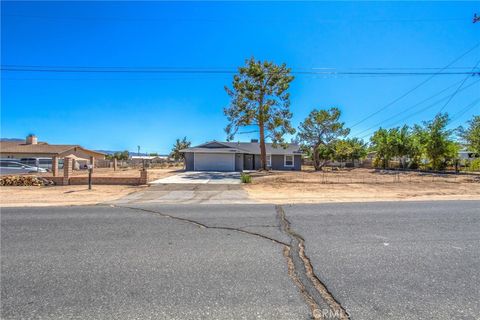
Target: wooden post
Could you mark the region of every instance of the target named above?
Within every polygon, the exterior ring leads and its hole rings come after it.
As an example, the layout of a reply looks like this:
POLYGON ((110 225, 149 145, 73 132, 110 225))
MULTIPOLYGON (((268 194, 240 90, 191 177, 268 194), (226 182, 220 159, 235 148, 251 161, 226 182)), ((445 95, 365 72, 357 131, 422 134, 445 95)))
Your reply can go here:
POLYGON ((115 172, 117 169, 117 160, 115 157, 113 160, 113 168, 115 172))
POLYGON ((92 188, 92 176, 93 166, 92 164, 90 168, 89 166, 88 173, 88 189, 91 190, 92 188))
POLYGON ((91 170, 92 174, 95 166, 95 160, 94 156, 90 156, 90 162, 91 168, 88 170, 91 170))

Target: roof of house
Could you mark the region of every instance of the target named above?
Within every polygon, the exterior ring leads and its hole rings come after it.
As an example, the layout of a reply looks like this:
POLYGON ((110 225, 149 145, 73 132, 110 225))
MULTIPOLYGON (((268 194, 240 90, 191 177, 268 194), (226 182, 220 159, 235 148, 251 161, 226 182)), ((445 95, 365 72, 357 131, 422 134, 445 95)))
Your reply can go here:
MULTIPOLYGON (((260 143, 256 142, 225 142, 211 141, 194 147, 188 148, 181 150, 181 152, 191 152, 214 153, 237 153, 260 154, 260 143)), ((266 153, 275 155, 276 154, 301 154, 299 145, 290 143, 285 148, 277 144, 275 147, 273 143, 266 143, 266 153)))
POLYGON ((26 153, 53 154, 61 154, 69 151, 76 148, 79 148, 85 151, 101 155, 105 155, 103 153, 91 150, 86 149, 78 145, 51 145, 45 142, 39 142, 36 144, 27 144, 23 141, 0 141, 0 153, 26 153))
POLYGON ((163 159, 167 159, 168 157, 168 155, 164 155, 150 156, 133 156, 133 155, 129 157, 131 158, 129 159, 134 160, 146 160, 163 159))

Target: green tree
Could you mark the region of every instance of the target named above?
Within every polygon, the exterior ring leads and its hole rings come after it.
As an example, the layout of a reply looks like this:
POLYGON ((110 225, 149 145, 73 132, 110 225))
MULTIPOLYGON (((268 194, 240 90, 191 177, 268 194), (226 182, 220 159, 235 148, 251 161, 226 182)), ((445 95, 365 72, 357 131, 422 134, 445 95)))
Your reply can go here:
POLYGON ((298 131, 297 140, 309 148, 310 148, 313 159, 315 170, 320 170, 331 157, 334 152, 334 143, 340 138, 348 135, 350 131, 348 128, 344 128, 344 123, 339 121, 341 115, 341 111, 338 108, 334 107, 327 110, 322 110, 314 109, 300 125, 298 131))
POLYGON ((106 158, 107 160, 111 160, 115 158, 118 160, 128 160, 129 158, 129 152, 126 150, 122 152, 116 152, 110 155, 107 155, 106 158))
POLYGON ((394 128, 389 130, 381 128, 375 132, 370 139, 371 143, 371 149, 376 152, 376 156, 375 163, 382 163, 382 166, 385 170, 389 165, 390 160, 395 156, 397 152, 396 139, 396 133, 394 128))
POLYGON ((367 153, 367 147, 364 141, 358 138, 347 138, 349 139, 339 140, 333 143, 334 146, 333 151, 334 149, 333 159, 334 159, 343 163, 349 160, 355 164, 355 160, 359 160, 365 157, 367 153))
POLYGON ((348 159, 352 160, 353 164, 355 164, 355 160, 359 160, 365 158, 367 154, 367 145, 362 139, 356 138, 350 138, 346 140, 347 142, 350 146, 351 152, 348 159))
POLYGON ((389 167, 389 163, 392 158, 398 158, 402 168, 410 167, 413 168, 417 166, 421 155, 421 151, 419 141, 413 131, 406 125, 399 127, 388 129, 388 130, 380 128, 377 132, 375 132, 371 139, 371 145, 373 150, 377 152, 376 157, 376 163, 382 163, 382 167, 385 168, 389 167))
POLYGON ((454 141, 449 141, 447 145, 446 151, 444 156, 445 164, 445 165, 450 164, 454 166, 458 169, 457 166, 460 159, 459 154, 460 148, 461 150, 461 146, 458 142, 454 141))
POLYGON ((408 159, 408 165, 406 162, 406 166, 411 169, 416 169, 420 166, 420 162, 422 157, 422 153, 421 136, 418 136, 415 131, 409 128, 408 135, 406 141, 407 145, 405 154, 408 159))
POLYGON ((353 149, 351 144, 346 140, 339 140, 334 143, 334 159, 342 163, 348 161, 346 160, 350 159, 353 153, 353 149))
POLYGON ((449 121, 449 117, 447 113, 442 114, 440 113, 435 116, 434 120, 423 122, 423 126, 416 125, 414 129, 418 137, 424 155, 429 159, 432 169, 439 170, 445 168, 448 159, 451 155, 453 149, 451 136, 453 131, 446 128, 449 121))
POLYGON ((393 128, 388 131, 389 136, 389 140, 392 145, 393 151, 393 156, 398 158, 400 162, 401 167, 405 169, 408 166, 412 167, 418 165, 420 158, 421 152, 419 144, 417 139, 412 130, 406 124, 402 127, 393 128))
POLYGON ((238 73, 234 76, 231 89, 225 86, 225 89, 231 99, 229 107, 225 108, 224 112, 228 119, 229 123, 225 129, 228 140, 232 140, 240 127, 251 126, 257 126, 259 130, 261 158, 261 165, 263 170, 266 170, 266 154, 265 139, 270 138, 274 145, 278 144, 285 145, 283 135, 295 133, 295 129, 291 126, 290 120, 293 114, 290 111, 290 102, 288 90, 290 85, 294 78, 285 64, 277 65, 272 62, 264 61, 257 61, 253 57, 246 61, 246 65, 238 69, 238 73))
POLYGON ((310 148, 311 152, 311 158, 314 162, 314 166, 315 170, 320 170, 325 164, 327 161, 335 159, 335 143, 333 142, 327 145, 319 145, 316 149, 310 148))
POLYGON ((468 149, 473 152, 480 154, 480 116, 476 115, 472 119, 468 121, 468 127, 465 129, 460 127, 460 136, 464 141, 468 149))
POLYGON ((192 143, 186 139, 188 138, 184 137, 182 138, 184 139, 176 139, 176 141, 172 148, 170 155, 170 157, 174 158, 176 161, 185 159, 184 158, 184 154, 180 151, 183 149, 189 148, 191 144, 192 143))
POLYGON ((154 153, 156 152, 152 153, 149 153, 149 156, 158 156, 158 153, 154 153))

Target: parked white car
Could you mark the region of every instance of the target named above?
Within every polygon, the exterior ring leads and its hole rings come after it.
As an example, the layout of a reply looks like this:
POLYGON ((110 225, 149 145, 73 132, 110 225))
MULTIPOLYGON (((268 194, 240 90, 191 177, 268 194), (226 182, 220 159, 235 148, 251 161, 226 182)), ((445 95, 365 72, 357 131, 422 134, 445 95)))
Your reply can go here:
MULTIPOLYGON (((45 169, 47 169, 47 171, 51 171, 52 169, 52 158, 40 158, 36 157, 38 158, 21 158, 20 160, 16 160, 18 161, 29 166, 37 167, 45 169)), ((58 168, 61 169, 63 168, 63 159, 59 159, 58 162, 58 168)))
POLYGON ((2 159, 1 161, 0 159, 0 175, 15 175, 20 174, 39 173, 37 172, 43 173, 48 171, 45 169, 32 166, 29 166, 25 164, 23 164, 17 161, 11 160, 2 159))

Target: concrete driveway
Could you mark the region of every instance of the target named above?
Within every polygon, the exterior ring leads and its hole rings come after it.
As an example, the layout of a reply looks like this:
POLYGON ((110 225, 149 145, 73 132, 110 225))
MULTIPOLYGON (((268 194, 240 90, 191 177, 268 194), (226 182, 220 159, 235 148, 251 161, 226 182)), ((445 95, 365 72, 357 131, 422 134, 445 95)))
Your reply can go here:
POLYGON ((236 172, 202 172, 190 171, 188 172, 182 172, 175 175, 160 179, 150 182, 150 187, 139 192, 136 192, 113 202, 117 204, 142 203, 173 204, 227 204, 238 203, 236 204, 256 203, 249 198, 247 192, 241 187, 240 180, 240 173, 236 172))
POLYGON ((175 175, 149 182, 153 185, 158 184, 240 184, 240 172, 217 172, 195 171, 189 171, 187 172, 183 172, 175 175))
POLYGON ((195 183, 156 183, 141 191, 133 193, 112 202, 112 204, 130 204, 134 203, 139 204, 153 203, 160 204, 239 204, 255 203, 255 201, 249 198, 248 193, 238 184, 203 183, 199 184, 195 183))

